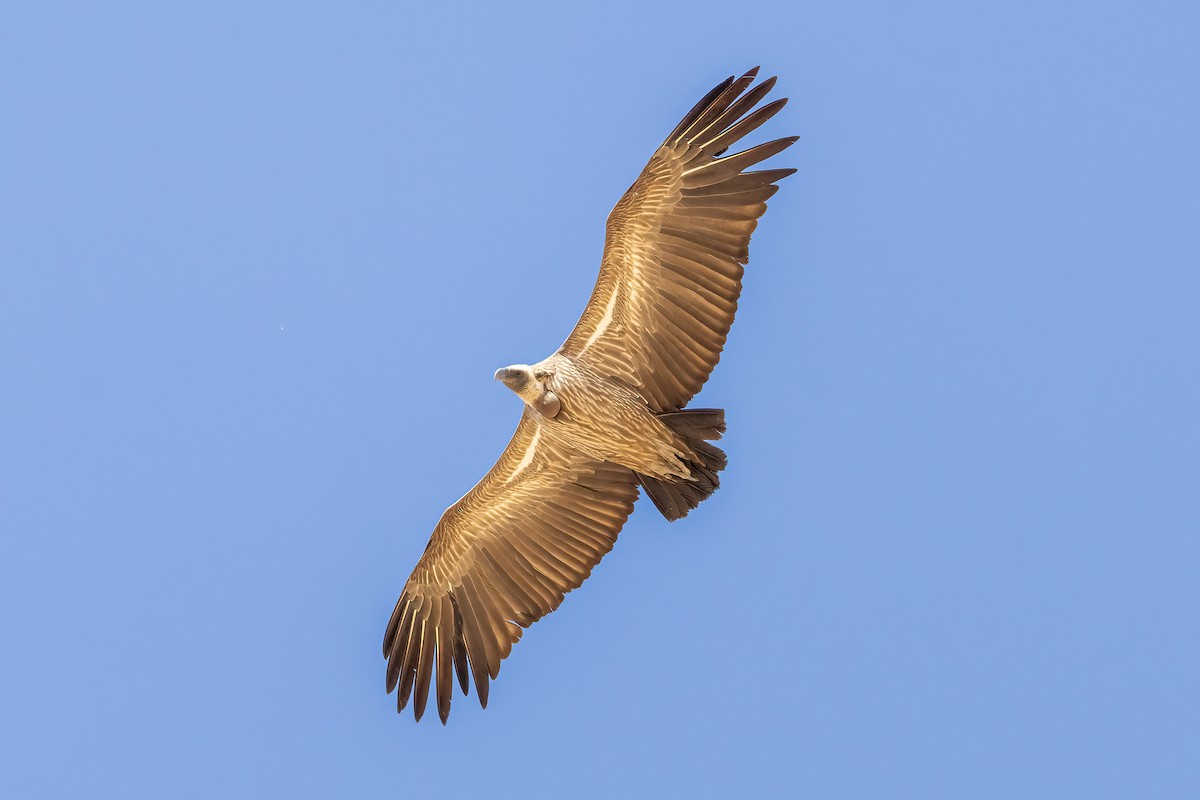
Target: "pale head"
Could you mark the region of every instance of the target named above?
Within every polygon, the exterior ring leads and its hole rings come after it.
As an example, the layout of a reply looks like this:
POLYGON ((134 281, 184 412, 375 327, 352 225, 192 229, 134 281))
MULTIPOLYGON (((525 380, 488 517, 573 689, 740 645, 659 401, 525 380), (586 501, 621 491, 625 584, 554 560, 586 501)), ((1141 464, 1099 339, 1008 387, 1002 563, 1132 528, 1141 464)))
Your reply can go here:
POLYGON ((559 413, 561 406, 559 399, 548 387, 548 375, 539 375, 530 365, 516 364, 497 370, 494 377, 514 392, 527 404, 547 419, 552 419, 559 413))

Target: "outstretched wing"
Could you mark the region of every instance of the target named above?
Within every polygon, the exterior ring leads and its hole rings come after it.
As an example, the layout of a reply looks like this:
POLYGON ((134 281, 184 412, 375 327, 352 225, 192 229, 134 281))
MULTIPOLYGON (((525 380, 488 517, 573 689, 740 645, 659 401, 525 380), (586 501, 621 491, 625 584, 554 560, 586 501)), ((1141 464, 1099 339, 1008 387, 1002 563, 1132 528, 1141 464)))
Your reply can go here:
POLYGON ((605 249, 598 280, 584 314, 559 351, 591 366, 596 372, 621 379, 639 389, 650 407, 658 412, 680 409, 698 392, 717 363, 736 310, 750 237, 779 181, 796 170, 779 169, 751 172, 745 170, 791 145, 797 136, 776 140, 721 158, 726 149, 772 117, 787 101, 779 99, 750 112, 776 82, 773 77, 748 90, 757 75, 757 67, 735 81, 732 76, 714 89, 677 125, 608 218, 605 249))
POLYGON ((593 461, 544 437, 538 416, 527 408, 514 436, 495 465, 477 485, 444 513, 399 599, 385 633, 383 651, 387 660, 387 692, 399 686, 398 709, 402 710, 413 696, 415 718, 421 719, 436 674, 437 708, 444 724, 449 714, 452 691, 452 665, 464 695, 468 690, 468 671, 473 677, 480 702, 486 708, 489 684, 525 627, 557 608, 566 593, 579 586, 613 545, 637 498, 636 478, 630 470, 610 463, 593 461))

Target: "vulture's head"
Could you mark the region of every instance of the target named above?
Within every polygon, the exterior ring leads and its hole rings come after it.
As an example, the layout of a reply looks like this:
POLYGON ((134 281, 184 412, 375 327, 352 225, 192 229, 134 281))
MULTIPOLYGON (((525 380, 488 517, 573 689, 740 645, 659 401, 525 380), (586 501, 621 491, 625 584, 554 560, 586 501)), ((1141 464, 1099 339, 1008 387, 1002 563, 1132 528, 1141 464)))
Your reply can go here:
POLYGON ((530 365, 518 364, 497 370, 494 377, 520 396, 524 402, 547 419, 552 419, 559 413, 561 406, 559 399, 548 387, 547 382, 548 376, 539 376, 530 365))

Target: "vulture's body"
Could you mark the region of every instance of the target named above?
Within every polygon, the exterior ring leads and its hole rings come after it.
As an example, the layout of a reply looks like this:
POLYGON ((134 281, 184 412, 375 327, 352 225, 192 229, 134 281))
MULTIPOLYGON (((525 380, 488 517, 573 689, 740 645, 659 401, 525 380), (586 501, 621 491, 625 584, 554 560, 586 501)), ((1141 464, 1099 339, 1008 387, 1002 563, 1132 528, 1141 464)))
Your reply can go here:
POLYGON ((736 310, 750 236, 780 180, 795 170, 745 171, 796 141, 788 137, 721 158, 727 148, 777 113, 784 99, 753 109, 775 82, 772 78, 751 89, 757 69, 715 87, 675 128, 610 215, 599 279, 581 320, 563 345, 544 361, 501 369, 495 374, 527 404, 512 440, 486 477, 444 513, 397 603, 384 638, 388 692, 399 686, 400 710, 413 698, 415 717, 421 718, 433 685, 442 722, 448 717, 454 674, 465 694, 471 677, 484 707, 490 682, 526 626, 558 607, 565 593, 579 586, 613 545, 642 487, 667 520, 682 518, 716 490, 726 454, 710 443, 725 431, 722 409, 684 409, 716 365, 736 310))

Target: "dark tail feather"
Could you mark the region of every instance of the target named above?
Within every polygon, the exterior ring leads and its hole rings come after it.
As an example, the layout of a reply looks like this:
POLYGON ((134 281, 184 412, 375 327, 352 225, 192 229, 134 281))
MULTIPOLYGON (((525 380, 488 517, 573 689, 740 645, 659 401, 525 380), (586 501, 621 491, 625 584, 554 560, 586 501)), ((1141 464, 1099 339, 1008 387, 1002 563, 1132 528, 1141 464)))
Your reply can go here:
POLYGON ((726 429, 723 409, 686 409, 678 411, 659 413, 658 417, 679 435, 687 439, 711 440, 720 440, 726 429))
POLYGON ((694 477, 690 481, 680 480, 672 482, 638 474, 639 482, 654 504, 669 522, 685 516, 720 487, 718 474, 727 464, 726 454, 722 450, 706 441, 720 439, 725 430, 724 411, 720 409, 688 409, 660 414, 659 418, 688 443, 697 457, 688 464, 694 477))

